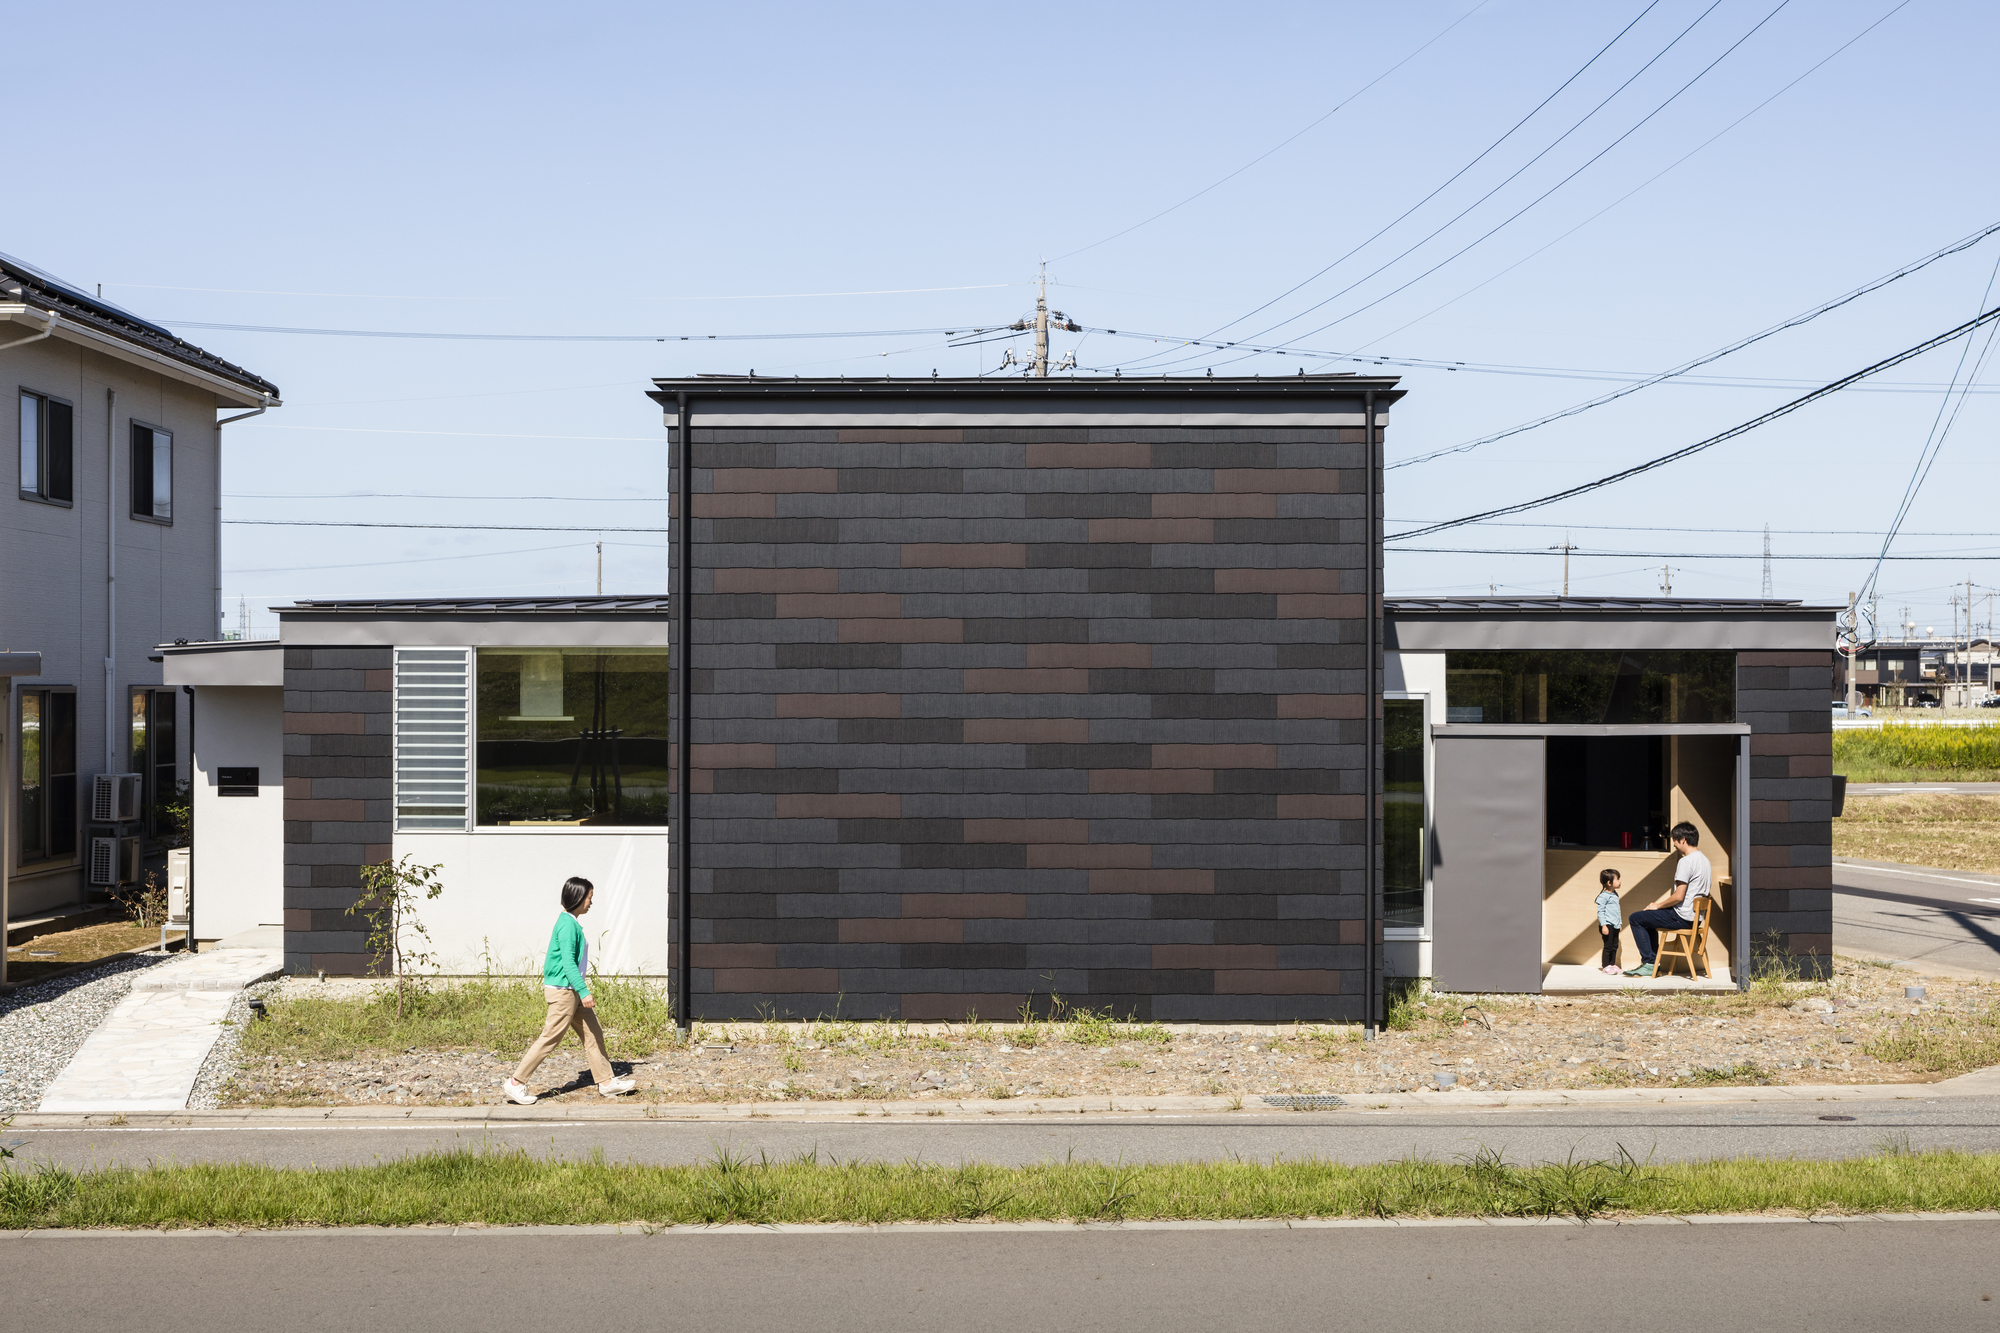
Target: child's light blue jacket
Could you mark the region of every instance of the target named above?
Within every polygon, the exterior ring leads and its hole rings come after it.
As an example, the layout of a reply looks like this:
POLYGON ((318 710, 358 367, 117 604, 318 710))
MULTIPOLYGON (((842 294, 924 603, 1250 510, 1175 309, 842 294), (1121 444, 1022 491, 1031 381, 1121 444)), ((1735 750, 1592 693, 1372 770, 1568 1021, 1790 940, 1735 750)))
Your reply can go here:
POLYGON ((1597 913, 1599 924, 1618 930, 1622 925, 1622 916, 1619 895, 1607 887, 1601 890, 1596 899, 1597 913))

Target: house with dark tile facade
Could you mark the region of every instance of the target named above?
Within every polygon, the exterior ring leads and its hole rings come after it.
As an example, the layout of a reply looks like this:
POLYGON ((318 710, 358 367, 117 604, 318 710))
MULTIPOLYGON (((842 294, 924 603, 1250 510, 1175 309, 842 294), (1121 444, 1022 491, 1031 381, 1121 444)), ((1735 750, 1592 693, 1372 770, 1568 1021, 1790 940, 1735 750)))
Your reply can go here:
MULTIPOLYGON (((451 971, 533 956, 561 878, 580 872, 600 882, 594 955, 612 970, 672 976, 683 1015, 991 1020, 1064 1002, 1162 1021, 1380 1021, 1384 977, 1427 974, 1448 989, 1535 991, 1569 986, 1585 924, 1576 886, 1615 862, 1634 893, 1672 872, 1658 840, 1672 822, 1696 822, 1721 880, 1709 985, 1741 985, 1758 951, 1822 960, 1829 952, 1831 610, 1786 602, 1381 599, 1381 452, 1395 381, 1326 375, 1273 380, 661 380, 674 518, 671 598, 307 603, 283 609, 265 688, 277 690, 284 776, 281 871, 289 968, 348 973, 370 968, 351 906, 363 863, 403 854, 448 867, 432 929, 451 971)), ((197 773, 224 773, 223 746, 220 696, 198 700, 197 773)), ((211 672, 225 645, 163 647, 173 682, 211 672)), ((196 900, 241 889, 204 876, 197 844, 196 900)))

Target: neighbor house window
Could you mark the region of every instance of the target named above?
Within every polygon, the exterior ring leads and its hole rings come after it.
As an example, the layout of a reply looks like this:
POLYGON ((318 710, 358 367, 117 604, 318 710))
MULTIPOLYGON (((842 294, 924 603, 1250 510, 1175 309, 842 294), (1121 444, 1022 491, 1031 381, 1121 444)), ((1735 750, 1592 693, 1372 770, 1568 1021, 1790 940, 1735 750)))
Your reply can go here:
POLYGON ((1384 699, 1384 923, 1386 927, 1422 929, 1427 925, 1425 883, 1427 856, 1426 823, 1424 699, 1384 699))
POLYGON ((481 649, 476 653, 476 824, 486 826, 666 825, 669 817, 669 678, 667 650, 574 648, 481 649))
POLYGON ((1735 653, 1726 651, 1681 650, 1617 651, 1582 650, 1448 651, 1446 653, 1447 723, 1609 724, 1727 723, 1735 721, 1735 653))
POLYGON ((66 401, 23 390, 19 397, 19 488, 22 498, 69 506, 73 501, 73 406, 66 401))
POLYGON ((134 422, 131 426, 131 456, 130 479, 131 513, 133 517, 157 522, 172 522, 172 437, 170 433, 134 422))
POLYGON ((18 786, 16 809, 19 863, 73 859, 77 846, 76 698, 69 689, 24 689, 19 693, 17 730, 18 786))
POLYGON ((165 807, 177 800, 178 776, 175 720, 177 699, 175 691, 159 689, 134 689, 130 696, 130 770, 143 776, 142 828, 148 840, 158 840, 173 832, 172 820, 165 807))

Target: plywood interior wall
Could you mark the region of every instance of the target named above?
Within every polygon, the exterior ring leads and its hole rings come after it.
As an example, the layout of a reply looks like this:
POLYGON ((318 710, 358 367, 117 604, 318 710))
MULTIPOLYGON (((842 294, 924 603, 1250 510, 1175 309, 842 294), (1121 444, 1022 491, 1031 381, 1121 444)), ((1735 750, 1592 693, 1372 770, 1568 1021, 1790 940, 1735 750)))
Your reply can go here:
MULTIPOLYGON (((1551 848, 1544 853, 1543 964, 1595 964, 1601 956, 1595 904, 1601 870, 1612 867, 1621 873, 1621 906, 1625 918, 1672 891, 1676 854, 1669 852, 1594 850, 1585 848, 1551 848)), ((1716 884, 1708 957, 1717 967, 1729 965, 1735 907, 1731 868, 1734 850, 1734 778, 1738 739, 1731 736, 1677 736, 1670 739, 1670 819, 1693 823, 1701 833, 1700 847, 1711 860, 1716 884)), ((1620 965, 1630 968, 1640 962, 1628 923, 1621 932, 1620 965)))

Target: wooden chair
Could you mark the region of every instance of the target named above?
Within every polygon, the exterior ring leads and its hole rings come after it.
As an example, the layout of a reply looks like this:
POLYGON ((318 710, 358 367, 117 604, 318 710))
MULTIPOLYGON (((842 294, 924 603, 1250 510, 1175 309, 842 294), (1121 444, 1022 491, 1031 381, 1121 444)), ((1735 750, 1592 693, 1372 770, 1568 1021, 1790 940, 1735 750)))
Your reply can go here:
POLYGON ((1699 963, 1699 977, 1713 980, 1713 973, 1706 953, 1712 897, 1705 894, 1695 899, 1693 906, 1694 919, 1690 924, 1679 929, 1661 932, 1658 941, 1654 976, 1666 975, 1670 957, 1686 961, 1691 979, 1697 979, 1697 959, 1699 963))

